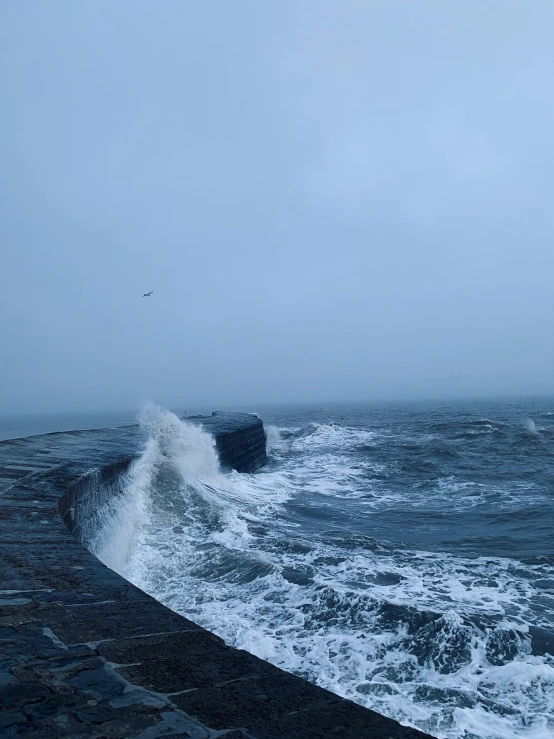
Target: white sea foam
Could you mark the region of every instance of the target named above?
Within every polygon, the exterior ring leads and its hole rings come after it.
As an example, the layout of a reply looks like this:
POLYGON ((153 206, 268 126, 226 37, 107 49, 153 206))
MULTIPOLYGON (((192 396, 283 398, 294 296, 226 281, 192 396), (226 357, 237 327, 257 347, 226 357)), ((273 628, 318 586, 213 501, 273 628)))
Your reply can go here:
MULTIPOLYGON (((149 436, 142 456, 131 468, 123 495, 107 512, 106 524, 95 540, 95 551, 103 560, 170 607, 190 617, 233 644, 353 700, 439 737, 454 739, 546 739, 554 734, 554 656, 532 651, 531 624, 552 629, 554 593, 537 587, 536 582, 553 577, 548 563, 531 565, 500 557, 465 558, 448 554, 387 547, 367 537, 331 529, 323 536, 308 533, 288 508, 302 505, 307 494, 323 502, 316 514, 325 515, 325 502, 372 495, 367 473, 381 471, 370 458, 354 463, 347 453, 348 447, 374 443, 378 437, 371 431, 328 425, 292 430, 268 430, 268 447, 275 463, 256 475, 221 474, 211 437, 160 409, 150 409, 141 422, 149 436)), ((438 480, 435 493, 447 502, 455 496, 480 499, 487 491, 451 477, 438 480)), ((390 499, 380 491, 374 505, 397 504, 400 493, 390 491, 390 499)))
POLYGON ((342 448, 349 448, 356 444, 359 445, 367 444, 377 437, 376 432, 368 429, 339 426, 335 424, 319 424, 313 423, 299 434, 293 443, 293 448, 313 449, 319 447, 339 449, 342 448))

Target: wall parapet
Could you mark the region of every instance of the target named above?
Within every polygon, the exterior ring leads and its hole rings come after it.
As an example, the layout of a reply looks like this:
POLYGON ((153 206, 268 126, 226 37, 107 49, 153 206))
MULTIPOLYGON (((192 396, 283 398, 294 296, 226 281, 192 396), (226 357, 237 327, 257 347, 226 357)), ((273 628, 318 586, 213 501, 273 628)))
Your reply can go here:
POLYGON ((222 468, 230 468, 240 472, 254 472, 260 469, 267 461, 266 452, 266 444, 267 440, 263 422, 257 415, 244 413, 229 413, 215 412, 210 416, 198 416, 188 417, 188 421, 202 426, 205 430, 214 436, 222 468))

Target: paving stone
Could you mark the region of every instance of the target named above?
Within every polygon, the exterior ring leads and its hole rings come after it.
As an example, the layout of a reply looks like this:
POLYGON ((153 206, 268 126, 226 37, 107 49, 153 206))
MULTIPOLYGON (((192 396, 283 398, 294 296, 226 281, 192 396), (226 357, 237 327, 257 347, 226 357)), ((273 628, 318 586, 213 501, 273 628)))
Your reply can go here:
POLYGON ((0 706, 2 706, 3 711, 18 710, 26 705, 46 700, 46 699, 51 696, 51 692, 45 685, 37 681, 35 682, 28 682, 16 684, 10 684, 0 687, 0 706))
POLYGON ((141 661, 174 659, 177 652, 185 652, 187 656, 204 655, 218 649, 229 649, 222 639, 190 622, 190 628, 184 631, 159 634, 145 637, 127 638, 120 640, 109 641, 99 645, 97 649, 98 653, 110 661, 122 664, 132 661, 141 661))
POLYGON ((287 715, 280 716, 279 721, 256 720, 245 727, 253 739, 319 739, 380 739, 421 739, 428 736, 416 730, 404 727, 392 720, 345 700, 338 700, 329 706, 314 708, 287 715))
POLYGON ((325 701, 336 697, 299 678, 285 673, 278 675, 269 671, 265 676, 229 682, 218 687, 203 688, 172 697, 175 704, 187 713, 217 729, 247 726, 249 722, 262 719, 271 719, 295 711, 303 710, 310 706, 325 705, 325 701))
POLYGON ((102 700, 108 700, 121 694, 124 689, 123 683, 118 680, 103 667, 99 667, 94 669, 83 669, 75 676, 71 678, 68 682, 80 690, 85 692, 90 691, 100 695, 102 700))
POLYGON ((153 690, 170 694, 191 689, 223 685, 235 680, 255 678, 268 673, 275 676, 272 667, 248 654, 242 655, 234 650, 230 650, 224 653, 215 651, 208 655, 189 655, 185 653, 161 661, 147 662, 118 669, 120 674, 132 683, 143 685, 153 690))
POLYGON ((2 713, 0 713, 0 730, 2 730, 19 723, 25 723, 27 719, 24 713, 20 712, 8 712, 7 707, 2 709, 2 713))

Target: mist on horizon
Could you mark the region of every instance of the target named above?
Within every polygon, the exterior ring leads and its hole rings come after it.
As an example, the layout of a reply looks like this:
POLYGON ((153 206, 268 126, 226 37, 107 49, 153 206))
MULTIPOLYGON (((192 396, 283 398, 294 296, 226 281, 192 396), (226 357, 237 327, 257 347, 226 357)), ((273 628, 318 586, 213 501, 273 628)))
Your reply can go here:
POLYGON ((148 400, 169 408, 257 407, 263 404, 554 395, 554 251, 553 244, 554 100, 550 92, 554 61, 551 29, 554 9, 550 3, 425 1, 408 4, 317 1, 262 6, 250 0, 227 4, 120 2, 73 3, 63 0, 47 4, 4 3, 0 8, 0 161, 1 317, 0 414, 137 410, 148 400))

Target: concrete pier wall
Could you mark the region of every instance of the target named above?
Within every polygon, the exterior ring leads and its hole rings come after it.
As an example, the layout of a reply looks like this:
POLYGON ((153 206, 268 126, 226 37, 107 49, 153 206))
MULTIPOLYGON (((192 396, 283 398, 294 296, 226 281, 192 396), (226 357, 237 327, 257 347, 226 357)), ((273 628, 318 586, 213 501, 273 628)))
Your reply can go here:
POLYGON ((262 420, 255 415, 243 413, 229 413, 215 412, 210 416, 197 416, 188 418, 187 420, 200 425, 207 431, 214 436, 222 468, 230 468, 240 472, 254 472, 261 468, 266 462, 266 436, 262 420))
POLYGON ((197 739, 319 739, 323 737, 347 739, 424 739, 427 735, 401 725, 283 671, 243 651, 227 646, 220 638, 170 610, 103 565, 78 540, 83 522, 94 516, 99 504, 119 492, 125 470, 142 445, 137 427, 119 429, 62 433, 0 442, 0 736, 27 739, 84 738, 156 739, 169 736, 197 739))

